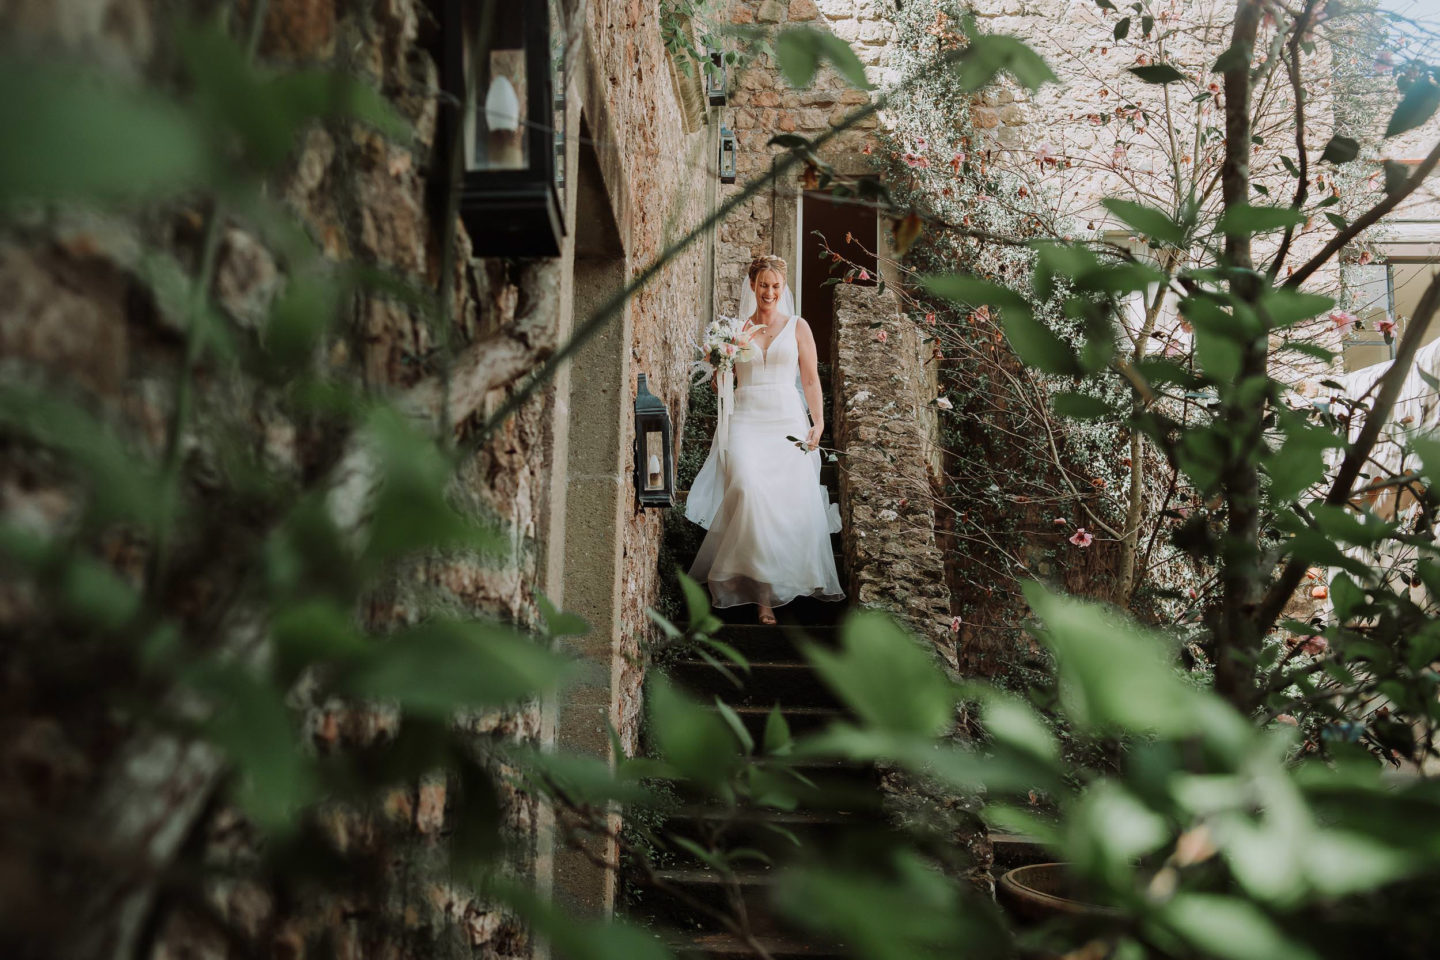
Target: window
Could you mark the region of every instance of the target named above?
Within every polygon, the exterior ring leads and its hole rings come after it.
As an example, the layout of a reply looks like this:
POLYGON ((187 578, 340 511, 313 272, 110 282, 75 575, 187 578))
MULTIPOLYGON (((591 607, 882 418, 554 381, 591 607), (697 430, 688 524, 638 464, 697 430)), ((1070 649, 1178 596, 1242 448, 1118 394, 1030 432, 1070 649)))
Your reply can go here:
MULTIPOLYGON (((1393 358, 1395 345, 1405 328, 1428 284, 1440 269, 1440 262, 1430 258, 1417 259, 1394 256, 1385 263, 1347 264, 1342 267, 1342 283, 1353 313, 1359 317, 1363 327, 1348 334, 1343 345, 1344 368, 1348 372, 1393 358), (1387 343, 1378 328, 1378 322, 1388 317, 1397 321, 1391 342, 1387 343)), ((1425 339, 1426 344, 1435 339, 1440 330, 1432 327, 1425 339)))

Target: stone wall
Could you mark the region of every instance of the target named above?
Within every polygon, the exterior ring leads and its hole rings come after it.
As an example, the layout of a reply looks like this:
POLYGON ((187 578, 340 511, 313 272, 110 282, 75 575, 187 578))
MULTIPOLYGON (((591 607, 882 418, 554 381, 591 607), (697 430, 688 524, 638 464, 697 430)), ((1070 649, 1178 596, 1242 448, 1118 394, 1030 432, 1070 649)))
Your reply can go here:
POLYGON ((895 296, 871 288, 841 285, 835 295, 835 380, 832 413, 836 444, 842 455, 839 487, 849 594, 860 606, 886 610, 918 636, 928 640, 942 660, 953 669, 959 667, 943 556, 935 544, 936 513, 930 465, 933 457, 934 387, 925 363, 930 354, 914 325, 900 314, 895 296))
MULTIPOLYGON (((373 84, 416 128, 413 144, 394 141, 348 121, 319 123, 308 129, 272 189, 333 263, 381 266, 421 285, 449 284, 454 301, 452 425, 458 443, 584 318, 572 315, 576 178, 570 180, 568 238, 561 258, 546 261, 476 260, 462 225, 454 275, 442 278, 433 194, 438 108, 438 22, 426 0, 271 0, 258 53, 275 68, 334 65, 373 84), (495 373, 493 358, 522 357, 508 376, 495 373)), ((8 306, 0 325, 0 356, 5 377, 41 376, 82 393, 155 458, 163 448, 180 340, 177 326, 157 308, 141 252, 159 251, 190 270, 198 257, 200 210, 180 208, 117 218, 61 209, 5 228, 0 238, 0 286, 8 306)), ((628 306, 622 326, 626 369, 575 369, 526 404, 462 464, 454 498, 468 510, 495 519, 507 534, 507 556, 418 561, 404 582, 376 597, 365 614, 376 628, 413 622, 422 595, 473 616, 535 627, 537 589, 564 600, 556 546, 563 543, 571 383, 611 383, 626 408, 640 371, 683 424, 691 337, 703 308, 708 250, 695 243, 628 306)), ((578 169, 578 124, 585 111, 628 278, 698 220, 708 196, 696 168, 708 166, 714 131, 686 135, 655 22, 657 1, 589 0, 571 41, 569 169, 578 169)), ((338 956, 409 956, 409 946, 439 937, 467 955, 524 956, 533 948, 519 923, 456 889, 406 889, 407 851, 424 860, 453 826, 455 802, 443 780, 397 786, 384 810, 333 820, 346 843, 373 844, 395 872, 392 898, 379 903, 292 903, 277 891, 249 888, 216 893, 215 906, 280 952, 301 956, 307 943, 328 943, 338 956)), ((81 822, 91 798, 118 774, 114 760, 130 730, 80 707, 63 715, 28 713, 30 682, 8 648, 4 663, 0 788, 11 801, 81 822), (62 770, 40 788, 12 779, 14 771, 33 766, 62 770)), ((0 32, 33 47, 106 65, 127 77, 161 76, 172 66, 170 5, 135 0, 0 3, 0 32)), ((391 297, 358 294, 325 361, 376 394, 438 397, 434 329, 421 312, 391 297)), ((613 530, 623 571, 611 719, 630 750, 638 738, 642 642, 651 629, 643 610, 656 602, 660 516, 625 508, 613 530)), ((252 329, 262 320, 285 276, 285 265, 254 225, 237 216, 222 229, 215 294, 228 322, 252 329)), ((325 465, 333 440, 227 389, 222 370, 201 369, 200 415, 227 409, 296 478, 325 465)), ((391 714, 304 700, 314 747, 322 752, 363 747, 395 731, 391 714)), ((54 531, 65 522, 67 496, 11 463, 0 474, 0 515, 54 531)), ((201 823, 170 825, 227 856, 245 857, 248 832, 237 811, 169 783, 201 823)), ((543 809, 529 796, 507 790, 501 802, 518 873, 544 882, 543 809)), ((226 947, 193 916, 163 912, 154 920, 158 956, 222 956, 226 947)), ((476 743, 554 737, 544 706, 536 705, 466 719, 476 743)), ((631 421, 625 416, 592 428, 611 432, 622 461, 614 477, 627 504, 631 421)), ((0 617, 8 631, 25 612, 24 598, 0 595, 0 617)), ((33 875, 28 866, 15 873, 6 847, 0 871, 7 878, 33 875)))

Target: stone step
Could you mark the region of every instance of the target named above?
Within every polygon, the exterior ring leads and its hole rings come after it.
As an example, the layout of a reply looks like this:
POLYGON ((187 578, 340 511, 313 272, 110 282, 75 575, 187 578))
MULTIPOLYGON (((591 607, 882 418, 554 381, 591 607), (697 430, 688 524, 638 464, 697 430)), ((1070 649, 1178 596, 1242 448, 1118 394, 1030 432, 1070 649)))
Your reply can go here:
MULTIPOLYGON (((779 863, 801 851, 812 854, 842 846, 852 847, 862 843, 872 846, 895 846, 895 830, 877 807, 858 810, 810 810, 783 811, 765 808, 696 807, 681 808, 660 825, 664 834, 683 837, 710 849, 732 850, 753 849, 774 857, 779 863)), ((700 866, 702 862, 677 850, 677 865, 700 866)))
MULTIPOLYGON (((752 945, 729 933, 704 933, 691 938, 675 938, 667 941, 667 945, 678 957, 753 957, 757 955, 752 945)), ((852 952, 840 945, 827 945, 815 940, 792 937, 762 937, 756 939, 765 953, 776 960, 799 960, 803 958, 838 958, 851 956, 852 952)))
POLYGON ((733 878, 711 869, 687 866, 655 870, 656 881, 674 890, 657 887, 648 888, 634 916, 649 925, 675 931, 671 936, 692 937, 724 932, 721 923, 692 906, 692 900, 728 915, 734 915, 733 897, 738 896, 750 921, 752 933, 768 938, 792 938, 797 934, 774 914, 769 904, 770 892, 777 875, 767 869, 748 869, 735 872, 733 878))
POLYGON ((801 626, 783 623, 773 626, 760 625, 754 622, 755 606, 739 608, 749 612, 749 621, 724 625, 715 637, 732 646, 749 660, 782 663, 806 663, 799 642, 806 639, 823 646, 836 646, 839 641, 839 627, 833 624, 801 626))
MULTIPOLYGON (((850 715, 839 707, 803 706, 791 706, 780 704, 780 711, 789 727, 791 734, 797 736, 818 732, 833 723, 847 719, 850 715)), ((732 708, 757 743, 762 742, 766 723, 774 704, 764 705, 737 705, 732 708)), ((718 713, 719 707, 710 707, 714 710, 718 713)))
POLYGON ((717 696, 732 706, 768 706, 779 702, 788 706, 841 708, 841 703, 807 663, 791 661, 751 661, 749 671, 734 668, 730 670, 744 687, 738 689, 732 681, 710 664, 700 659, 688 659, 675 662, 666 670, 681 686, 705 700, 717 696))
MULTIPOLYGON (((842 619, 846 608, 845 601, 825 601, 810 597, 800 597, 776 609, 776 617, 780 624, 794 624, 807 629, 812 626, 836 624, 842 619)), ((758 610, 752 603, 724 608, 715 611, 716 615, 726 624, 755 624, 758 620, 758 610)), ((837 565, 837 572, 843 573, 837 565)))

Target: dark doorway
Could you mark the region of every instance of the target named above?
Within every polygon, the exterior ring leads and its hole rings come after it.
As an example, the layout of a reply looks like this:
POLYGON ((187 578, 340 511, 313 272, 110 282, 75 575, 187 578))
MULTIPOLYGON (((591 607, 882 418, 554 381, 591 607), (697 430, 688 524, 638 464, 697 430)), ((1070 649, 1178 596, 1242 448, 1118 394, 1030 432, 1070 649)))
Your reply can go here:
POLYGON ((797 308, 813 329, 820 363, 827 364, 832 361, 833 299, 834 285, 825 284, 831 277, 843 278, 850 268, 847 264, 820 258, 826 247, 867 271, 871 279, 863 282, 857 278, 851 282, 873 285, 878 272, 877 252, 878 246, 877 218, 874 208, 868 203, 847 199, 833 199, 827 194, 806 192, 803 196, 800 218, 800 277, 797 308))

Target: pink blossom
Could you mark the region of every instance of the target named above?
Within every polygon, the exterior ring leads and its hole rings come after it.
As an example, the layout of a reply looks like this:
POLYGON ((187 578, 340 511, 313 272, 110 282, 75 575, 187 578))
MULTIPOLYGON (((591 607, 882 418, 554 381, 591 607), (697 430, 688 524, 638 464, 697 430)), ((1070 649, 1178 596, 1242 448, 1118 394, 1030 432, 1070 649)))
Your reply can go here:
POLYGON ((936 398, 935 402, 938 408, 949 411, 953 409, 953 404, 947 397, 941 396, 936 398))
POLYGON ((732 343, 726 343, 723 348, 726 356, 734 356, 737 351, 737 346, 732 343))
POLYGON ((925 315, 925 322, 930 325, 934 326, 936 322, 936 316, 934 312, 930 312, 925 315))
POLYGON ((1117 143, 1112 153, 1112 161, 1116 164, 1122 164, 1126 161, 1127 155, 1126 145, 1117 143))
POLYGON ((928 142, 925 138, 917 138, 914 143, 916 152, 922 152, 926 149, 928 142))
POLYGON ((962 623, 962 618, 958 615, 954 615, 950 623, 950 629, 952 633, 958 633, 962 623))
POLYGON ((906 152, 902 158, 905 163, 912 168, 919 167, 922 158, 912 153, 906 152))
POLYGON ((1358 321, 1358 317, 1349 311, 1343 310, 1336 310, 1329 314, 1329 319, 1342 336, 1346 334, 1358 321))
POLYGON ((1035 157, 1037 161, 1042 164, 1053 159, 1053 151, 1048 141, 1043 141, 1035 148, 1035 157))
POLYGON ((859 273, 859 280, 866 281, 870 279, 870 275, 866 269, 862 268, 859 273))
POLYGON ((1328 641, 1325 637, 1318 635, 1313 635, 1305 638, 1299 645, 1299 649, 1302 653, 1313 656, 1318 656, 1324 653, 1328 650, 1328 641))
POLYGON ((1276 716, 1275 720, 1279 723, 1298 727, 1298 721, 1292 715, 1286 714, 1281 714, 1276 716))
POLYGON ((958 165, 966 162, 968 158, 968 154, 962 151, 955 153, 952 162, 958 165))
POLYGON ((888 338, 888 333, 884 330, 880 330, 876 335, 875 339, 881 343, 885 343, 888 338))
POLYGON ((1396 322, 1394 318, 1388 315, 1377 322, 1377 330, 1383 335, 1388 336, 1392 335, 1396 327, 1396 322))
POLYGON ((1090 546, 1093 541, 1093 535, 1084 528, 1080 526, 1068 541, 1075 546, 1084 548, 1090 546))
POLYGON ((1068 524, 1068 522, 1065 518, 1061 517, 1056 517, 1053 521, 1054 524, 1058 526, 1064 526, 1068 524))

